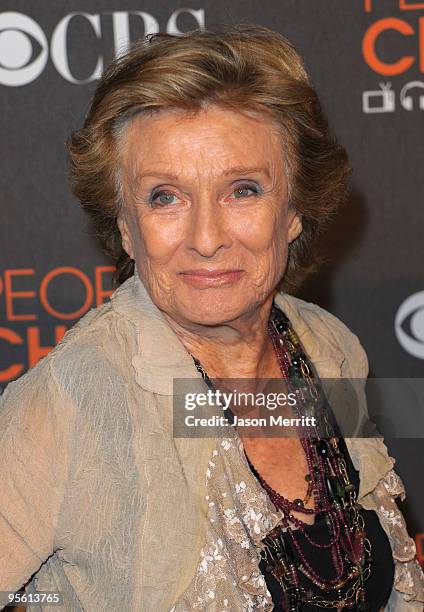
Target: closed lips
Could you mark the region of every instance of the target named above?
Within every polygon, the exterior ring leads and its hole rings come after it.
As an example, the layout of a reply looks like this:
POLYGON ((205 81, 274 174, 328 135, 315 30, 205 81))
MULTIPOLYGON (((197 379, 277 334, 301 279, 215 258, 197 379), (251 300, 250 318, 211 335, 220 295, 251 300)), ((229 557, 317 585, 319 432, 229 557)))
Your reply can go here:
POLYGON ((185 274, 203 276, 210 276, 219 275, 237 272, 241 272, 241 270, 214 270, 200 269, 198 270, 189 270, 182 272, 179 273, 181 274, 185 274))

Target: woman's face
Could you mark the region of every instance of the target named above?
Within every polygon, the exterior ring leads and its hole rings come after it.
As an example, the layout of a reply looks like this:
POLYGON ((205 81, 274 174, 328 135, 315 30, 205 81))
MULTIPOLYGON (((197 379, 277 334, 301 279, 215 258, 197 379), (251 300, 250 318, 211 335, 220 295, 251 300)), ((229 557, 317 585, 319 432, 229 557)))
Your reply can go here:
POLYGON ((266 120, 211 106, 194 114, 178 111, 161 111, 157 114, 137 116, 129 127, 122 144, 122 157, 124 206, 118 222, 126 252, 135 260, 139 275, 155 304, 174 320, 183 325, 195 324, 218 325, 253 312, 269 297, 285 271, 289 243, 300 234, 301 226, 298 216, 287 205, 287 180, 284 169, 281 141, 275 126, 266 120))

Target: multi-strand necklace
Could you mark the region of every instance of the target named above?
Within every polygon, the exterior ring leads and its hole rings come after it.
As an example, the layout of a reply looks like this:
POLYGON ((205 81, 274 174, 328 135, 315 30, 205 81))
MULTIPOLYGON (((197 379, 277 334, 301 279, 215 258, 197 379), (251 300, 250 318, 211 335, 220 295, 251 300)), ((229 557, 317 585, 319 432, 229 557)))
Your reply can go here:
MULTIPOLYGON (((251 468, 276 508, 281 511, 282 521, 264 538, 261 553, 267 571, 274 576, 283 591, 279 607, 290 612, 302 611, 302 604, 337 610, 349 609, 361 611, 367 610, 364 584, 370 573, 371 559, 371 545, 365 533, 364 521, 356 501, 356 490, 349 477, 345 458, 339 441, 340 435, 337 425, 320 387, 318 378, 289 320, 274 304, 268 324, 268 330, 282 375, 290 391, 296 394, 295 415, 302 422, 301 416, 315 416, 318 426, 305 428, 297 425, 297 434, 304 451, 309 471, 304 478, 309 485, 304 499, 289 500, 278 493, 270 486, 251 464, 251 468), (324 577, 308 559, 302 547, 299 532, 313 548, 330 553, 333 567, 332 578, 324 577), (327 543, 317 543, 308 532, 308 524, 295 516, 293 512, 310 515, 325 521, 329 535, 327 543), (313 495, 314 508, 307 508, 306 504, 313 495), (305 587, 305 578, 310 587, 305 587)), ((195 364, 209 387, 214 390, 214 386, 198 359, 192 356, 195 364)))

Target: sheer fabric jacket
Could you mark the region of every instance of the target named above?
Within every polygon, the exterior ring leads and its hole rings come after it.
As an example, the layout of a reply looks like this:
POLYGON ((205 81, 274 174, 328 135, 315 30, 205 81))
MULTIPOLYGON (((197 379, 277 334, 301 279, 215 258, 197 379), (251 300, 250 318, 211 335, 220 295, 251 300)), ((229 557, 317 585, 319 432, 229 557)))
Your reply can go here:
MULTIPOLYGON (((280 518, 247 465, 240 438, 174 438, 172 429, 173 377, 197 379, 204 384, 189 354, 153 302, 136 273, 116 290, 109 302, 89 311, 42 361, 5 389, 0 406, 1 486, 0 509, 0 591, 15 591, 25 584, 28 595, 43 591, 61 592, 63 601, 56 610, 97 612, 115 610, 150 612, 273 610, 272 600, 258 567, 261 541, 280 518)), ((396 567, 395 584, 385 612, 423 611, 424 579, 415 556, 415 546, 394 500, 405 492, 382 439, 347 439, 347 444, 360 478, 359 501, 365 509, 375 509, 391 543, 396 567)), ((279 292, 274 301, 287 315, 321 378, 365 379, 368 371, 367 357, 357 338, 338 319, 317 306, 279 292)), ((361 410, 367 413, 363 386, 357 390, 361 410)), ((51 609, 42 604, 33 607, 34 612, 51 609)), ((8 601, 4 594, 0 607, 8 601)))

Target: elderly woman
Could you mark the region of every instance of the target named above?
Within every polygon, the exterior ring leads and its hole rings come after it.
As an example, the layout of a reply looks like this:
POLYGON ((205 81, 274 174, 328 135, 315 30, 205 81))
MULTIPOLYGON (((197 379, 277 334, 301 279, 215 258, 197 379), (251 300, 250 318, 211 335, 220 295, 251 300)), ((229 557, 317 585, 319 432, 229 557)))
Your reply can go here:
MULTIPOLYGON (((313 263, 312 242, 346 194, 349 170, 345 152, 330 134, 299 54, 287 40, 266 28, 243 26, 197 31, 182 36, 154 35, 136 44, 104 72, 83 128, 72 136, 69 145, 75 194, 91 217, 103 248, 115 259, 119 285, 109 302, 90 311, 38 365, 6 388, 0 414, 2 461, 0 515, 0 587, 4 601, 26 583, 27 598, 44 611, 41 596, 61 594, 58 608, 67 611, 134 611, 153 612, 335 609, 409 611, 423 609, 423 577, 395 499, 405 493, 381 438, 343 438, 331 413, 312 404, 321 379, 365 379, 368 360, 358 340, 334 315, 289 294, 313 263), (248 436, 233 418, 223 427, 227 434, 174 436, 174 381, 192 380, 203 390, 216 390, 224 379, 244 381, 250 389, 259 390, 261 380, 280 379, 296 399, 294 436, 248 436), (324 435, 319 435, 321 422, 305 429, 302 416, 325 418, 324 435)), ((362 387, 356 390, 359 410, 366 412, 362 387)))

